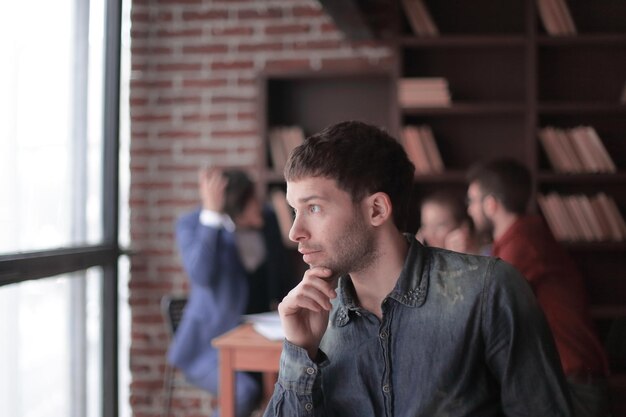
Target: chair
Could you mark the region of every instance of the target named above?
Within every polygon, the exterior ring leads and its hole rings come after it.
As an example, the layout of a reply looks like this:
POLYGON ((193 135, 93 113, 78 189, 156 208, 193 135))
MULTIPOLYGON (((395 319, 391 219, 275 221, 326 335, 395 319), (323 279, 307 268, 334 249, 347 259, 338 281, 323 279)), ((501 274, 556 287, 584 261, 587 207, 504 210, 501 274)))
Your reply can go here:
MULTIPOLYGON (((187 297, 183 296, 164 295, 161 300, 161 310, 171 341, 179 325, 182 318, 184 309, 187 303, 187 297)), ((174 381, 176 369, 168 363, 166 361, 166 365, 164 379, 164 404, 162 416, 167 417, 170 415, 171 401, 174 385, 174 381)))

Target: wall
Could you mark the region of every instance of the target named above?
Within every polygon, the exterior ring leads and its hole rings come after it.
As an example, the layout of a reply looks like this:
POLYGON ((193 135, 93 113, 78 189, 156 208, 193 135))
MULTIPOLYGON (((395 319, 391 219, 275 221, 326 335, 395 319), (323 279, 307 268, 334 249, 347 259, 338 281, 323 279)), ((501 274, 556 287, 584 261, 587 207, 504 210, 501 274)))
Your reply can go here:
MULTIPOLYGON (((174 242, 173 230, 175 218, 198 203, 196 173, 199 166, 216 163, 225 166, 253 166, 260 140, 256 124, 256 74, 263 69, 330 69, 338 66, 389 65, 392 52, 384 46, 372 42, 350 43, 345 40, 317 1, 309 0, 203 0, 133 0, 131 38, 131 193, 131 246, 136 253, 131 262, 130 300, 132 315, 132 341, 130 359, 132 378, 130 399, 135 417, 160 416, 163 401, 162 388, 168 338, 159 309, 160 298, 167 293, 185 293, 186 280, 174 242)), ((189 386, 176 389, 173 407, 176 417, 209 416, 210 398, 189 386)))

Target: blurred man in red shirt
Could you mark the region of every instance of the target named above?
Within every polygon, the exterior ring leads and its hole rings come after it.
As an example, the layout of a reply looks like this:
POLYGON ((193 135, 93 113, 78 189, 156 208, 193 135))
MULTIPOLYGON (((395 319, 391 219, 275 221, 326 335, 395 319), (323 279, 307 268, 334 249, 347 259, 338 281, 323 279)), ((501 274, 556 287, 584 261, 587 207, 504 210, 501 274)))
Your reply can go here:
POLYGON ((606 378, 608 374, 608 363, 606 355, 596 334, 588 310, 587 298, 583 277, 568 254, 554 238, 541 216, 526 214, 532 191, 530 172, 522 165, 513 159, 500 159, 473 166, 468 173, 468 211, 478 230, 491 233, 493 237, 492 255, 501 258, 516 267, 529 282, 546 316, 554 336, 564 372, 569 384, 576 417, 607 416, 608 408, 606 378))

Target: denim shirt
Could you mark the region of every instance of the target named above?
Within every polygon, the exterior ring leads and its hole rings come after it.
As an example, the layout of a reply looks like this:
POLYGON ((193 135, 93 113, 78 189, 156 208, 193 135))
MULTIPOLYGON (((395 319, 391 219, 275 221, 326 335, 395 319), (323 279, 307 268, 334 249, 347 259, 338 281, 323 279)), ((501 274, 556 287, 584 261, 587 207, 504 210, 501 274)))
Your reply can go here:
POLYGON ((423 246, 411 237, 411 246, 403 269, 395 287, 382 303, 382 320, 358 306, 350 276, 341 277, 328 328, 322 340, 316 362, 311 360, 305 350, 285 341, 281 358, 279 380, 264 416, 322 416, 353 417, 376 416, 428 417, 497 416, 571 416, 568 392, 549 328, 528 284, 514 268, 499 259, 461 254, 423 246))

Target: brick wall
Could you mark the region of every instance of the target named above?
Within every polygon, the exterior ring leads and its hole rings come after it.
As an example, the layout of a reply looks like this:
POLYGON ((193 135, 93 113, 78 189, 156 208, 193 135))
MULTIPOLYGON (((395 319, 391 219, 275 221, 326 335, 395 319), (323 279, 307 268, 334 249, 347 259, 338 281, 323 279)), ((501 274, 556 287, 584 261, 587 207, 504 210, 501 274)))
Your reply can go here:
MULTIPOLYGON (((223 166, 253 166, 257 147, 261 143, 256 126, 256 75, 260 70, 273 68, 322 69, 345 65, 387 65, 391 59, 391 50, 372 42, 347 43, 316 0, 132 0, 131 57, 131 193, 131 244, 136 253, 131 262, 130 299, 132 315, 132 343, 130 357, 132 378, 130 399, 135 417, 160 416, 163 397, 162 384, 168 338, 159 310, 160 297, 166 293, 185 293, 186 280, 175 246, 173 229, 176 216, 198 204, 196 178, 197 167, 217 162, 223 166)), ((181 417, 208 416, 210 408, 209 398, 198 390, 187 387, 175 391, 172 414, 181 417)))

